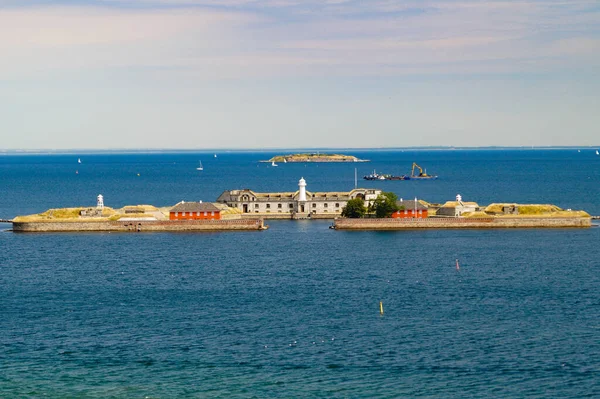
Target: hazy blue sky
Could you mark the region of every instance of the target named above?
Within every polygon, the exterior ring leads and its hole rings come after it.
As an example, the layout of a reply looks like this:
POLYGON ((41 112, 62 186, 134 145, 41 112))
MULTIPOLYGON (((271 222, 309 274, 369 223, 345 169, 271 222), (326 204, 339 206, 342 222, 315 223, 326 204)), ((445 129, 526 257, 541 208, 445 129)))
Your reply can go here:
POLYGON ((411 1, 389 0, 37 0, 0 0, 0 148, 199 148, 318 147, 388 147, 434 145, 476 146, 489 145, 600 145, 600 0, 490 1, 464 0, 411 1))

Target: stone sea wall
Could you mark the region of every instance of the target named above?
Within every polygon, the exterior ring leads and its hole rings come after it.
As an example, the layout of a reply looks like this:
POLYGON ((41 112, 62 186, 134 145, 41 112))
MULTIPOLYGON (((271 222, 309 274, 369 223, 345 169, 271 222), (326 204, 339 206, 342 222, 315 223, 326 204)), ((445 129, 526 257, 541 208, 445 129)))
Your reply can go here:
POLYGON ((514 218, 504 217, 502 218, 438 218, 416 219, 351 219, 339 218, 335 220, 334 227, 339 230, 392 230, 415 229, 446 229, 469 228, 583 228, 591 226, 591 218, 532 218, 516 217, 514 218))
POLYGON ((83 232, 120 231, 124 232, 153 231, 218 231, 241 230, 261 230, 266 228, 262 219, 249 219, 241 220, 236 220, 163 221, 68 221, 60 222, 56 221, 40 222, 13 222, 13 231, 18 232, 83 232))

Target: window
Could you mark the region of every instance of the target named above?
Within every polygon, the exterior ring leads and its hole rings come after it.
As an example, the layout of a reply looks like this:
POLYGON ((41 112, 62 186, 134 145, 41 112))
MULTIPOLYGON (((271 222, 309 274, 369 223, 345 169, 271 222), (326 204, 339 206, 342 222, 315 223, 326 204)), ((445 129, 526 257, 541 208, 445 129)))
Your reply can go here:
POLYGON ((316 208, 316 203, 313 203, 312 206, 314 208, 316 208))
POLYGON ((266 204, 266 208, 269 209, 270 209, 271 205, 270 207, 271 204, 266 204))
POLYGON ((179 215, 179 213, 177 212, 175 212, 175 217, 178 217, 179 215))
POLYGON ((335 205, 336 208, 339 208, 340 206, 339 202, 338 204, 337 202, 335 205))
POLYGON ((259 204, 254 204, 254 207, 257 208, 259 207, 259 204))
POLYGON ((324 203, 324 207, 327 208, 328 207, 328 203, 324 203))
POLYGON ((278 208, 282 208, 282 204, 280 202, 278 205, 278 208))
POLYGON ((293 209, 294 205, 293 207, 293 204, 289 204, 289 208, 292 209, 293 209))

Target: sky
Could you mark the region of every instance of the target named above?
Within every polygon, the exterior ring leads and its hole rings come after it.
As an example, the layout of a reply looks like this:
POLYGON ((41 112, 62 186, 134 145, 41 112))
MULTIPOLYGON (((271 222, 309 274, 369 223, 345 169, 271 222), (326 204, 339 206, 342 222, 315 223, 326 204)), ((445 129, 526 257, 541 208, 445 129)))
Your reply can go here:
POLYGON ((437 146, 600 146, 600 2, 596 0, 419 0, 0 0, 0 149, 84 149, 353 148, 437 146))

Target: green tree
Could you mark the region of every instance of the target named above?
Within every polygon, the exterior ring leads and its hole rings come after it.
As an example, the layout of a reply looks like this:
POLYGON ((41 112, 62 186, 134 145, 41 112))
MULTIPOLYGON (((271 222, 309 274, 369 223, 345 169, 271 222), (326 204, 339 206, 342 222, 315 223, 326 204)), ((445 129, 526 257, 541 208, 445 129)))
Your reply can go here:
POLYGON ((342 210, 341 216, 349 218, 359 218, 363 217, 366 211, 364 204, 364 200, 360 198, 356 198, 354 199, 350 199, 342 210))
POLYGON ((397 197, 394 193, 390 192, 382 192, 373 203, 372 209, 373 209, 377 218, 389 218, 395 212, 399 209, 396 203, 397 197))

